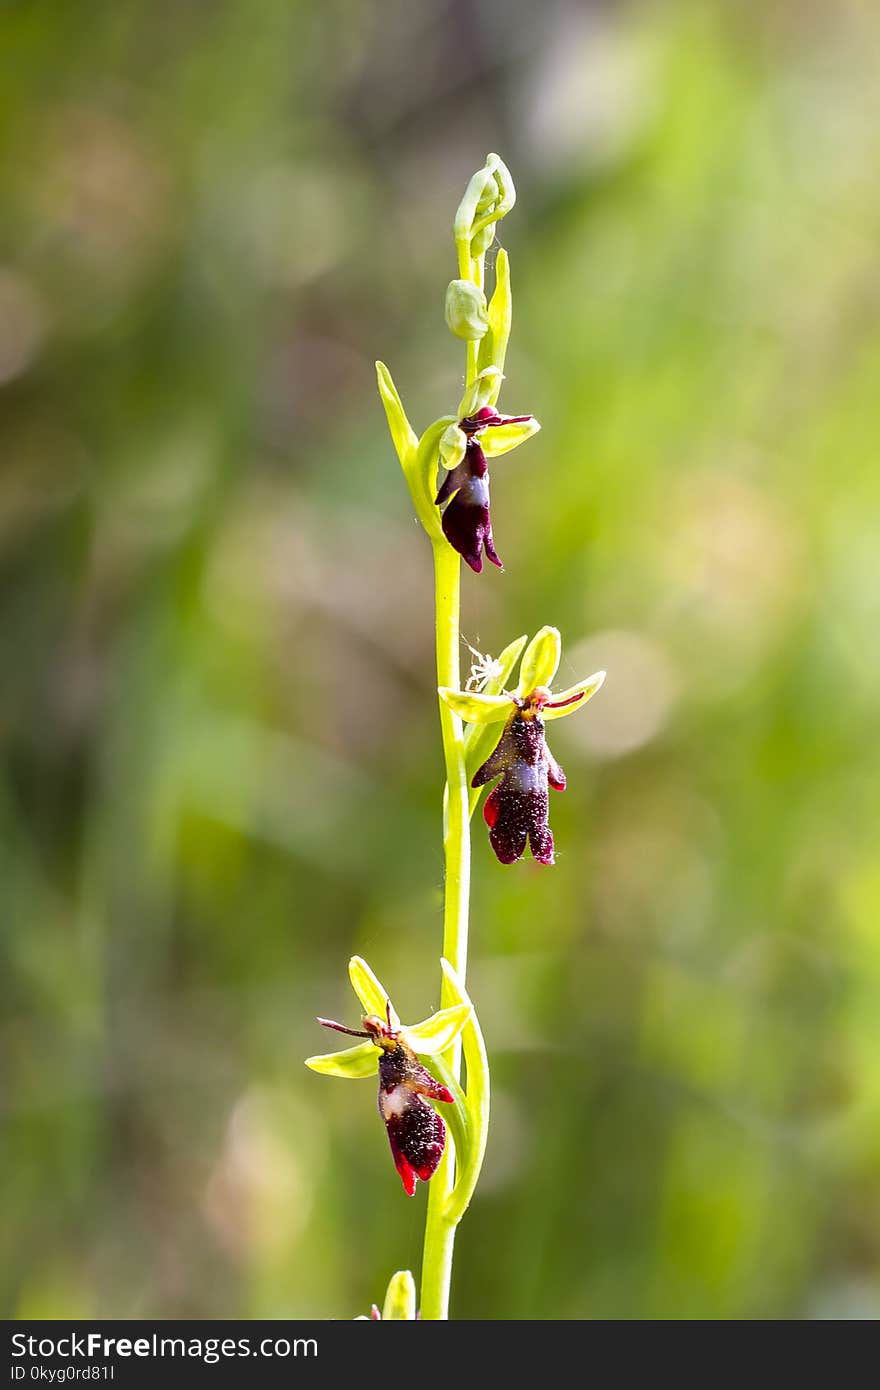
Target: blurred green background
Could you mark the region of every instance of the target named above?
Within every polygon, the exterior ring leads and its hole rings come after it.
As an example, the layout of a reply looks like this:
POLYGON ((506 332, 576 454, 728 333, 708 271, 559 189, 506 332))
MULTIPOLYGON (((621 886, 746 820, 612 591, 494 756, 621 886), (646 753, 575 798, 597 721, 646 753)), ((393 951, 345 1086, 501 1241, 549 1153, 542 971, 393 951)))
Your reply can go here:
POLYGON ((456 406, 464 354, 443 326, 443 290, 455 271, 450 220, 469 174, 497 149, 512 168, 520 200, 501 230, 512 260, 516 318, 502 407, 537 414, 544 432, 494 468, 494 521, 506 572, 464 576, 464 636, 485 652, 549 621, 566 637, 563 678, 607 667, 608 684, 585 713, 552 727, 570 789, 552 802, 558 866, 501 868, 476 827, 472 982, 493 1062, 494 1119, 483 1182, 458 1239, 453 1314, 471 1318, 874 1317, 880 1314, 880 799, 877 401, 880 397, 880 15, 870 2, 653 3, 169 0, 78 5, 22 0, 2 6, 0 278, 0 617, 3 1305, 11 1317, 340 1317, 365 1312, 398 1266, 419 1267, 424 1198, 404 1199, 367 1082, 343 1084, 307 1073, 302 1057, 326 1046, 314 1014, 357 1019, 344 968, 354 950, 370 959, 407 1019, 425 1015, 439 997, 441 759, 433 690, 430 552, 415 523, 375 391, 373 358, 387 360, 417 428, 456 406))

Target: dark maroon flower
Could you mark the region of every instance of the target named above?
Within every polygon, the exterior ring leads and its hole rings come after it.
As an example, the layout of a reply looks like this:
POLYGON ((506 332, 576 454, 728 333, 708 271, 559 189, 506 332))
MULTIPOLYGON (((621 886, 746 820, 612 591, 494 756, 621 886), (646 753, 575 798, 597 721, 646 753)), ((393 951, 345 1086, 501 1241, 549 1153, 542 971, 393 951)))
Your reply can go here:
POLYGON ((363 1030, 354 1030, 331 1020, 319 1018, 318 1022, 324 1026, 355 1037, 367 1038, 380 1050, 378 1061, 379 1082, 378 1109, 386 1127, 393 1159, 407 1195, 414 1196, 417 1180, 428 1181, 434 1174, 442 1158, 446 1142, 446 1123, 423 1097, 454 1104, 453 1094, 432 1076, 418 1059, 413 1049, 401 1036, 403 1029, 393 1026, 390 1004, 387 1004, 385 1020, 369 1014, 363 1019, 363 1030))
POLYGON ((442 516, 442 529, 448 541, 477 574, 483 567, 483 550, 491 563, 503 569, 502 561, 495 550, 490 511, 489 473, 487 455, 499 454, 514 447, 538 427, 531 416, 504 416, 491 406, 485 406, 458 422, 458 449, 464 443, 463 457, 447 474, 436 496, 435 505, 447 504, 442 516), (495 442, 481 438, 485 431, 513 425, 527 425, 528 429, 500 434, 495 442))
POLYGON ((550 692, 539 688, 528 699, 516 701, 517 706, 508 720, 495 750, 473 776, 472 787, 480 787, 500 775, 500 780, 485 802, 483 813, 494 852, 501 863, 509 864, 521 859, 528 841, 533 856, 538 863, 554 863, 554 839, 548 823, 550 787, 563 792, 566 785, 565 774, 546 746, 544 722, 539 711, 549 702, 550 692))

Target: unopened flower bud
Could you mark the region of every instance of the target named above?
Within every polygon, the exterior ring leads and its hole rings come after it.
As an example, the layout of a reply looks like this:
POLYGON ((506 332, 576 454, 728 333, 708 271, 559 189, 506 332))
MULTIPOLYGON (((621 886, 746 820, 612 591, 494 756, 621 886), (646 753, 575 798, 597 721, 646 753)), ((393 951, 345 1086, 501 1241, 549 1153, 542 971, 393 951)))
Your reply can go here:
POLYGON ((470 281, 462 279, 456 279, 450 282, 446 293, 445 310, 446 322, 451 332, 458 338, 473 341, 481 339, 487 331, 489 326, 486 297, 482 290, 470 281))

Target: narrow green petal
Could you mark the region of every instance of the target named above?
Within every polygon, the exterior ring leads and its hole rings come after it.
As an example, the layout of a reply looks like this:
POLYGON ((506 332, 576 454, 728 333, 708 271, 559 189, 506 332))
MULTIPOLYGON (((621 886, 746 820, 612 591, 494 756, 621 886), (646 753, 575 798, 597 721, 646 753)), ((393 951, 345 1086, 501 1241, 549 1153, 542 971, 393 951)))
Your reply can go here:
POLYGON ((562 708, 545 707, 540 716, 545 720, 557 719, 570 714, 583 706, 600 688, 604 682, 606 673, 600 670, 576 685, 560 693, 553 692, 553 704, 562 704, 570 700, 575 701, 562 708))
POLYGON ((561 635, 555 627, 545 626, 534 637, 527 648, 522 659, 518 692, 520 696, 526 696, 539 686, 549 687, 558 668, 561 655, 561 635))
POLYGON ((503 373, 512 320, 512 297, 508 254, 502 247, 498 254, 495 265, 495 288, 488 306, 489 330, 480 342, 477 365, 479 372, 489 366, 493 366, 503 373))
POLYGON ((305 1064, 314 1071, 321 1074, 355 1080, 377 1074, 379 1053, 372 1041, 365 1041, 354 1047, 333 1053, 314 1056, 307 1058, 305 1064))
POLYGON ((488 366, 480 372, 470 387, 465 391, 459 406, 459 418, 469 417, 487 405, 494 405, 499 395, 503 375, 496 366, 488 366))
POLYGON ((532 416, 526 421, 495 426, 485 429, 479 436, 479 443, 487 457, 498 457, 516 448, 539 431, 541 427, 538 421, 532 416))
POLYGON ((416 450, 418 439, 407 418, 399 395, 387 367, 381 362, 376 362, 378 387, 387 418, 390 433, 401 464, 405 466, 408 456, 416 450))
POLYGON ((358 956, 353 956, 349 964, 349 973, 352 986, 360 1001, 365 1014, 377 1015, 381 1018, 385 1017, 388 994, 367 963, 358 956))
POLYGON ((509 697, 501 695, 489 695, 473 692, 455 691, 445 687, 438 687, 438 693, 451 710, 463 720, 473 724, 496 722, 504 719, 511 713, 512 703, 509 697))
POLYGON ((470 1005, 460 1004, 438 1011, 420 1023, 405 1027, 403 1031, 406 1039, 418 1054, 430 1056, 446 1051, 460 1034, 472 1011, 470 1005))
POLYGON ((409 1270, 395 1272, 389 1282, 382 1310, 382 1320, 416 1320, 416 1290, 413 1275, 409 1270))

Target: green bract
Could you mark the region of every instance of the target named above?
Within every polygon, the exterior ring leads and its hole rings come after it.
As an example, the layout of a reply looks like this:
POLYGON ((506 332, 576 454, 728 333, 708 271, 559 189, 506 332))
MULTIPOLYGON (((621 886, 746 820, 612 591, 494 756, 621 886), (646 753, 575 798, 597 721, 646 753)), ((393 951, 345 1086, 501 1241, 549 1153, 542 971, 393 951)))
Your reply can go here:
POLYGON ((410 425, 388 369, 381 361, 376 366, 379 391, 385 411, 390 433, 420 522, 430 537, 435 540, 442 539, 439 515, 434 503, 434 496, 440 439, 449 424, 455 424, 455 417, 448 416, 434 422, 419 439, 410 425))
POLYGON ((512 297, 508 254, 502 247, 498 254, 495 265, 495 288, 488 307, 488 331, 480 342, 476 370, 480 371, 489 366, 494 366, 503 373, 512 320, 512 297))

